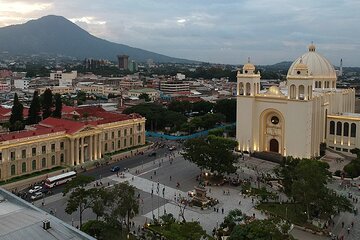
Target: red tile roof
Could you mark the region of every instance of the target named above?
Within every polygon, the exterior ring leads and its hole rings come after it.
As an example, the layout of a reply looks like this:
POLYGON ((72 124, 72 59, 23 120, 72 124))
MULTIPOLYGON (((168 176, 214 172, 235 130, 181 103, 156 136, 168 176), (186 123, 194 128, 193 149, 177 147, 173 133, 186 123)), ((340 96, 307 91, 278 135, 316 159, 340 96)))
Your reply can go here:
POLYGON ((68 120, 55 118, 49 117, 39 123, 39 125, 44 127, 55 128, 55 129, 60 128, 65 129, 67 133, 73 133, 78 131, 84 127, 85 127, 86 124, 82 122, 68 120))

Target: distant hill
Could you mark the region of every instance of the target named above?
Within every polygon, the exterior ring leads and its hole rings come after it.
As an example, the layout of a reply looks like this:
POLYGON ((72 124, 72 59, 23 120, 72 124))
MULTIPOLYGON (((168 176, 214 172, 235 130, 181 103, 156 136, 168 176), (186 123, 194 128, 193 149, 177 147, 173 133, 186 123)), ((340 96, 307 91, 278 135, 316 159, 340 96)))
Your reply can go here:
POLYGON ((116 60, 116 55, 123 54, 129 55, 131 59, 141 62, 151 59, 157 62, 186 63, 197 62, 190 60, 175 58, 136 48, 121 44, 115 43, 93 36, 75 24, 63 17, 59 16, 50 15, 22 24, 9 26, 0 28, 0 52, 6 51, 10 54, 37 54, 41 53, 54 54, 58 54, 80 58, 100 58, 116 60))

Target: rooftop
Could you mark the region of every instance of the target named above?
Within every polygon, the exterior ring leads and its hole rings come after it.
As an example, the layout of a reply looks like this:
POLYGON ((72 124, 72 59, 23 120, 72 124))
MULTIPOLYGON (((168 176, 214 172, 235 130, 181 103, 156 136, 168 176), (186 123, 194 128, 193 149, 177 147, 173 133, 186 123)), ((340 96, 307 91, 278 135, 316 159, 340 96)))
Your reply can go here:
POLYGON ((85 239, 94 240, 96 239, 67 224, 59 219, 43 211, 10 193, 5 190, 0 188, 0 197, 3 201, 0 200, 0 240, 22 240, 26 239, 47 240, 56 240, 60 239, 69 240, 81 240, 85 239), (43 221, 47 219, 50 223, 50 228, 46 230, 43 227, 43 221))

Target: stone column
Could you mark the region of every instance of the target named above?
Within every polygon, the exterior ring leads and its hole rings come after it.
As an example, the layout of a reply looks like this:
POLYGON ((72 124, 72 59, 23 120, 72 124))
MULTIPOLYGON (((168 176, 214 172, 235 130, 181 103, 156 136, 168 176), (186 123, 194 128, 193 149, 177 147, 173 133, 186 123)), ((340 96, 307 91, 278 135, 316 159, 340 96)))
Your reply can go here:
POLYGON ((74 143, 74 139, 69 140, 71 141, 70 148, 70 162, 71 160, 70 165, 73 166, 74 166, 75 157, 74 156, 74 147, 75 149, 74 143))
POLYGON ((89 160, 92 161, 93 159, 93 135, 90 135, 89 138, 90 138, 89 147, 89 160))
POLYGON ((74 151, 75 149, 75 162, 77 166, 79 163, 79 138, 76 138, 75 140, 76 142, 75 147, 74 151))
POLYGON ((81 140, 81 153, 80 164, 84 163, 84 138, 86 137, 82 137, 80 138, 81 140))
POLYGON ((97 139, 96 135, 97 137, 96 133, 93 137, 94 139, 93 145, 94 155, 94 160, 97 160, 98 158, 98 152, 97 143, 97 139))
POLYGON ((102 153, 102 147, 101 136, 102 135, 98 134, 98 144, 97 142, 98 150, 98 156, 100 157, 98 157, 100 160, 102 153))

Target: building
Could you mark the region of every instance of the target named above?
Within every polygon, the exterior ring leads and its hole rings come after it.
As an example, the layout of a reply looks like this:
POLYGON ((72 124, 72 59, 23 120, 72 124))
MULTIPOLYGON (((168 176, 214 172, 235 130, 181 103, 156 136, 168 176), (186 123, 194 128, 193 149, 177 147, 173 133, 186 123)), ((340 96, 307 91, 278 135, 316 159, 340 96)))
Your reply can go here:
POLYGON ((3 93, 10 92, 11 89, 11 85, 8 83, 0 83, 0 93, 3 93))
POLYGON ((169 81, 161 81, 160 84, 160 91, 164 93, 165 94, 174 94, 180 92, 190 92, 190 86, 189 82, 181 81, 175 81, 171 80, 169 81))
POLYGON ((158 90, 150 88, 143 88, 139 89, 132 89, 128 91, 127 96, 129 97, 133 97, 140 98, 138 97, 142 94, 147 94, 151 100, 151 101, 155 101, 159 99, 160 97, 160 92, 158 90))
POLYGON ((50 117, 41 121, 38 125, 33 125, 31 129, 15 132, 0 134, 0 180, 8 179, 13 177, 59 166, 73 166, 100 159, 107 153, 117 151, 136 146, 140 146, 145 144, 145 119, 139 115, 135 114, 128 115, 111 112, 107 112, 100 107, 81 107, 75 108, 76 116, 72 120, 64 119, 59 119, 50 117))
POLYGON ((302 158, 312 158, 320 155, 320 144, 325 143, 337 150, 349 149, 360 146, 359 142, 356 138, 358 134, 360 115, 353 114, 355 105, 355 89, 336 89, 337 76, 334 68, 326 58, 316 52, 315 45, 311 44, 308 51, 293 62, 287 73, 287 81, 279 86, 272 86, 266 90, 260 91, 260 73, 255 71, 255 66, 249 62, 243 66, 242 71, 237 73, 237 138, 239 151, 261 151, 278 153, 284 156, 290 156, 302 158))
POLYGON ((0 239, 22 240, 25 239, 50 240, 66 239, 81 240, 94 240, 96 239, 74 227, 69 225, 56 217, 42 210, 7 191, 0 188, 0 233, 0 239))
POLYGON ((119 55, 117 56, 118 60, 118 68, 122 70, 127 70, 128 68, 129 60, 129 56, 127 55, 119 55))
POLYGON ((29 86, 31 79, 27 78, 23 78, 21 79, 14 79, 14 87, 17 89, 25 90, 29 88, 29 86))
POLYGON ((77 71, 73 71, 69 73, 65 73, 61 71, 56 71, 58 72, 54 72, 50 73, 50 80, 58 80, 59 82, 59 86, 64 87, 68 86, 72 86, 73 85, 73 81, 76 77, 77 79, 77 71))

